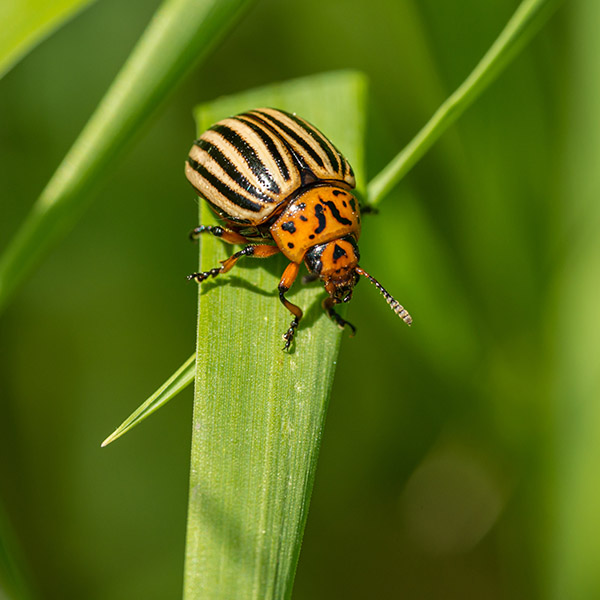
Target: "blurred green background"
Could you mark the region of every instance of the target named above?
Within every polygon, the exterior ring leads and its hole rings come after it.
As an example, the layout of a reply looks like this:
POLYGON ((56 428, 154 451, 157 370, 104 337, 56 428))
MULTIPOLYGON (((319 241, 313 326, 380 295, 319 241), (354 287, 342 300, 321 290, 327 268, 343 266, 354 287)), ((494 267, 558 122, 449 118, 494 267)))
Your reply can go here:
MULTIPOLYGON (((374 598, 600 598, 599 557, 598 399, 599 317, 597 313, 600 125, 599 6, 594 0, 574 0, 561 9, 541 33, 380 206, 380 214, 364 220, 360 262, 411 311, 416 324, 409 330, 397 322, 373 287, 360 285, 348 313, 359 334, 343 342, 295 589, 295 599, 374 598)), ((482 56, 518 5, 515 0, 282 2, 263 0, 175 94, 98 192, 95 204, 19 293, 0 321, 0 492, 38 597, 62 599, 169 599, 181 596, 191 420, 191 389, 110 448, 100 450, 99 442, 194 351, 197 289, 184 278, 197 267, 196 249, 185 237, 196 221, 195 195, 183 175, 183 162, 195 133, 190 111, 196 103, 265 83, 340 68, 362 69, 371 81, 367 171, 372 178, 414 134, 482 56)), ((38 47, 0 82, 0 251, 10 238, 81 129, 157 7, 158 2, 100 0, 38 47)), ((246 333, 239 344, 256 342, 246 333)))

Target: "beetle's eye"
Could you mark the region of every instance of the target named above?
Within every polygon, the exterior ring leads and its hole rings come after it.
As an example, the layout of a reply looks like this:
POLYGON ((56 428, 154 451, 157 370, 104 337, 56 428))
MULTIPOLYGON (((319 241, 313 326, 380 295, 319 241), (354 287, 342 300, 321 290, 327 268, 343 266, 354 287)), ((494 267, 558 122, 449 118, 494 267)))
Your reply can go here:
POLYGON ((328 244, 319 244, 310 248, 306 253, 304 259, 309 272, 320 275, 323 267, 322 259, 322 255, 325 248, 328 244))

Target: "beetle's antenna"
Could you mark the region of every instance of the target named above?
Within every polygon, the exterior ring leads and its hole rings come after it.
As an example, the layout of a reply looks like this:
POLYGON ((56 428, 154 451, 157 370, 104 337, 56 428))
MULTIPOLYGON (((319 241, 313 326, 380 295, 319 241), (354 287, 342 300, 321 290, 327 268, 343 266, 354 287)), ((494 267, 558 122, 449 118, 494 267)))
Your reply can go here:
POLYGON ((373 283, 382 294, 390 307, 409 327, 412 323, 412 317, 397 300, 396 301, 375 278, 368 274, 365 270, 358 266, 357 266, 355 270, 357 274, 361 275, 369 279, 371 283, 373 283))

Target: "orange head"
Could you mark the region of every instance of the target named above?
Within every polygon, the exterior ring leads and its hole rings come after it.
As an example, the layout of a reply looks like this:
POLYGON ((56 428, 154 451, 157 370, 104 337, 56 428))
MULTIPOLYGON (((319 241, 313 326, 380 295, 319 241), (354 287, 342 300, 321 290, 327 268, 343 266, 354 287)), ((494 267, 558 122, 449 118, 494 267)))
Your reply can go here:
POLYGON ((378 281, 357 264, 360 257, 357 243, 353 235, 348 235, 339 239, 311 247, 306 253, 304 259, 310 273, 317 276, 323 281, 325 289, 329 295, 333 303, 348 302, 352 296, 353 289, 361 276, 365 277, 378 288, 393 311, 409 325, 412 323, 412 318, 402 305, 389 294, 378 281))
POLYGON ((306 253, 304 259, 309 272, 319 277, 323 282, 327 293, 337 302, 348 302, 351 298, 353 289, 358 280, 356 269, 358 265, 359 253, 356 241, 352 235, 348 235, 342 238, 329 242, 313 246, 306 253))

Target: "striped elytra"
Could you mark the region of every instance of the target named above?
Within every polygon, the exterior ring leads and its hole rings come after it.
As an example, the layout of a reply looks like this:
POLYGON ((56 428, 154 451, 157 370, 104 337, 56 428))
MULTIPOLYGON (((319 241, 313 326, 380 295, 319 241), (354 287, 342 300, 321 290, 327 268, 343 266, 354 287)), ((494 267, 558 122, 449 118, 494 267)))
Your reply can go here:
POLYGON ((315 127, 296 115, 268 107, 249 111, 220 121, 203 133, 190 150, 185 170, 188 179, 199 195, 205 199, 220 219, 223 226, 198 226, 192 233, 193 240, 207 232, 227 243, 245 245, 217 267, 190 275, 198 283, 229 271, 241 257, 267 258, 280 252, 290 261, 282 275, 278 288, 280 301, 294 317, 284 336, 284 349, 289 349, 304 311, 284 297, 296 279, 303 261, 312 278, 321 280, 328 295, 323 302, 325 312, 341 328, 347 326, 354 332, 354 327, 336 313, 333 306, 351 299, 354 286, 362 275, 377 286, 394 312, 410 326, 412 319, 406 310, 370 275, 359 266, 358 240, 361 232, 360 205, 351 191, 355 186, 354 174, 349 163, 326 136, 315 127))
POLYGON ((279 110, 264 108, 250 111, 218 122, 202 134, 190 151, 186 168, 186 176, 200 195, 231 219, 256 225, 266 221, 275 210, 292 194, 309 181, 337 182, 352 189, 355 185, 354 174, 348 162, 329 140, 312 125, 295 115, 279 110))

